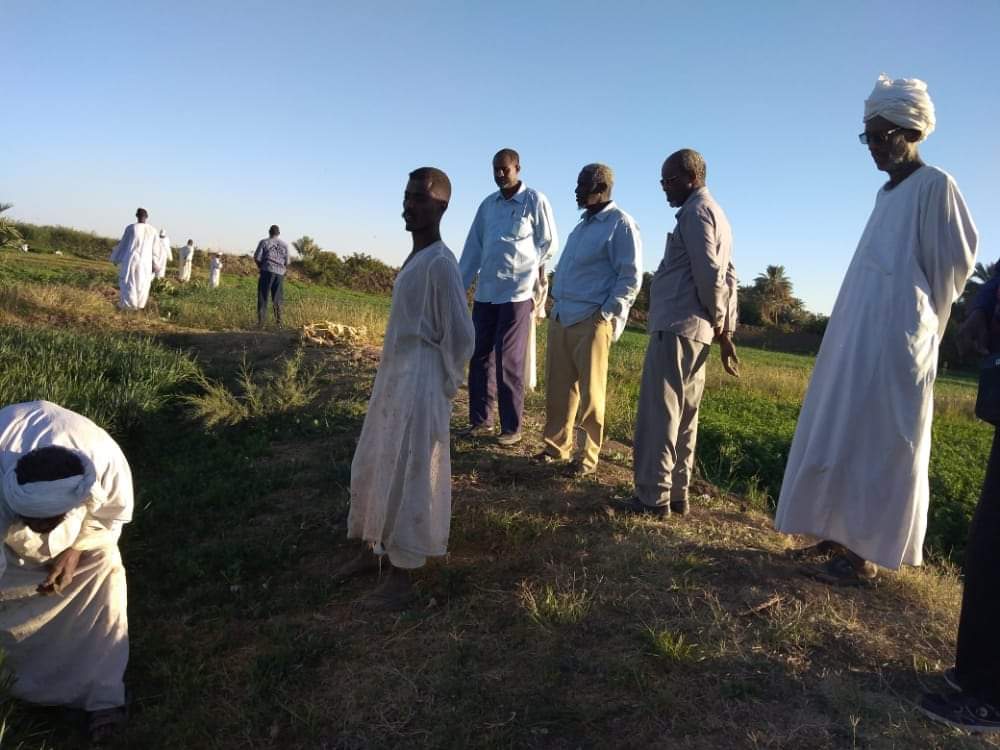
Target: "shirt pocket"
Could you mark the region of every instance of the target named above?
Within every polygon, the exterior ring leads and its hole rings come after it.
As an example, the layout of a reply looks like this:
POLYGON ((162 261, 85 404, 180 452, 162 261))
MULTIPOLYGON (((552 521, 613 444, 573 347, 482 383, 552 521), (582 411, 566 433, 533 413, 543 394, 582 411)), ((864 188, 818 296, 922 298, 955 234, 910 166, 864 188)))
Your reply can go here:
POLYGON ((518 241, 526 239, 533 236, 534 224, 530 216, 515 215, 511 220, 508 229, 506 230, 508 238, 514 241, 518 241))

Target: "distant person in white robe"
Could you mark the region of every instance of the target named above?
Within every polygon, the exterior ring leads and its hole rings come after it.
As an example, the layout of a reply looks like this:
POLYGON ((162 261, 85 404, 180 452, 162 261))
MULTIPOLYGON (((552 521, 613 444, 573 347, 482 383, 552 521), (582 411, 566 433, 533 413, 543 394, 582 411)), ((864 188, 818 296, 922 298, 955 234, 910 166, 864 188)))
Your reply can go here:
POLYGON ((221 273, 223 266, 222 258, 220 254, 216 254, 211 257, 210 264, 209 286, 214 289, 219 287, 221 279, 221 273))
POLYGON ((189 239, 186 244, 179 249, 178 279, 181 283, 190 281, 194 254, 194 243, 192 239, 189 239))
POLYGON ((391 310, 380 364, 352 466, 348 537, 363 540, 361 552, 334 572, 338 580, 379 568, 379 558, 388 556, 387 571, 378 587, 361 603, 368 608, 388 610, 404 608, 414 597, 410 571, 422 567, 428 557, 446 555, 451 520, 451 485, 449 423, 452 401, 465 377, 465 367, 474 347, 474 331, 458 264, 450 249, 441 241, 439 225, 450 199, 451 187, 447 174, 428 166, 411 172, 404 194, 403 213, 407 231, 412 233, 413 247, 394 284, 391 310))
POLYGON ((173 261, 173 254, 169 238, 165 230, 161 228, 159 235, 157 246, 157 252, 154 258, 154 278, 161 279, 165 278, 168 263, 173 261))
POLYGON ((547 300, 549 285, 544 266, 540 266, 533 290, 533 297, 534 307, 531 322, 531 329, 528 335, 528 347, 525 359, 525 368, 524 381, 526 390, 533 391, 537 388, 537 328, 539 324, 546 316, 545 305, 547 300))
POLYGON ((121 239, 112 253, 111 261, 119 266, 119 289, 120 293, 119 308, 123 310, 141 310, 146 306, 153 277, 154 260, 159 242, 158 230, 147 222, 148 214, 144 208, 138 208, 136 214, 137 222, 127 226, 121 239))
POLYGON ((820 349, 790 451, 774 523, 781 532, 817 536, 821 543, 790 553, 794 559, 826 559, 826 563, 802 570, 829 584, 858 585, 874 579, 880 566, 892 569, 921 564, 929 498, 928 465, 931 446, 932 400, 939 348, 953 302, 961 295, 975 263, 978 233, 953 177, 921 162, 917 145, 935 129, 934 108, 922 80, 880 78, 866 103, 861 143, 866 144, 877 169, 887 172, 890 180, 878 191, 874 207, 843 282, 820 349))
POLYGON ((130 467, 116 442, 91 420, 45 400, 7 406, 0 411, 0 532, 4 542, 0 565, 0 644, 15 679, 11 694, 33 704, 78 708, 89 712, 92 737, 100 740, 124 720, 125 692, 123 680, 129 653, 126 578, 117 544, 123 525, 132 519, 133 491, 130 467))

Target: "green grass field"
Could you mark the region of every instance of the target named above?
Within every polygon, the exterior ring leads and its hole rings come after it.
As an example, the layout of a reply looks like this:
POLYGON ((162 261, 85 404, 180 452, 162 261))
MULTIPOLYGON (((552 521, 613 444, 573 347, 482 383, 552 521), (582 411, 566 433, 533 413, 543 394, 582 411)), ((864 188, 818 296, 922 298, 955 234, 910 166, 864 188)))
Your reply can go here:
MULTIPOLYGON (((131 315, 114 312, 111 266, 64 257, 0 255, 0 403, 46 397, 96 418, 120 440, 134 470, 137 505, 121 544, 129 579, 131 721, 120 746, 136 748, 603 748, 607 747, 961 749, 984 745, 920 721, 908 703, 951 660, 959 588, 953 567, 944 563, 888 576, 875 591, 834 591, 795 574, 780 554, 784 544, 763 514, 776 494, 812 358, 745 349, 740 381, 723 376, 714 351, 701 419, 699 459, 705 497, 691 518, 671 525, 614 513, 607 500, 627 490, 629 455, 609 456, 596 482, 574 482, 528 462, 534 443, 509 451, 458 440, 453 451, 454 513, 449 557, 420 572, 420 605, 397 616, 358 612, 352 604, 374 581, 337 586, 329 578, 344 544, 350 466, 377 361, 372 349, 300 349, 295 331, 253 331, 254 279, 224 275, 223 288, 159 286, 149 311, 131 315), (285 398, 263 398, 261 388, 277 383, 285 398)), ((974 382, 950 376, 939 381, 932 472, 932 542, 942 556, 959 551, 988 447, 989 431, 973 419, 974 382)), ((373 345, 384 331, 388 299, 294 282, 288 288, 288 321, 329 320, 368 327, 373 345)), ((0 748, 83 748, 82 718, 73 713, 9 703, 0 704, 0 748)), ((630 331, 612 350, 608 428, 611 439, 629 440, 646 337, 630 331)), ((541 390, 529 398, 528 430, 538 433, 541 390)))

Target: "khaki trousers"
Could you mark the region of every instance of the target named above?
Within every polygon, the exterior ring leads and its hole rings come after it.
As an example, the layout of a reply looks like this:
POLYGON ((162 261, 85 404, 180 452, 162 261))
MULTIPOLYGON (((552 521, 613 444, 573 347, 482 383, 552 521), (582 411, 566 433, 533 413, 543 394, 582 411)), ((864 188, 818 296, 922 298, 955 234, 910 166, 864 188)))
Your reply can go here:
POLYGON ((546 358, 546 421, 543 435, 546 450, 550 455, 564 460, 570 458, 574 449, 575 425, 582 432, 583 441, 580 462, 585 470, 591 470, 597 466, 603 435, 609 348, 611 343, 612 329, 611 323, 597 315, 567 327, 555 320, 549 321, 546 358))
POLYGON ((650 334, 642 373, 633 445, 634 482, 637 495, 644 504, 651 506, 687 500, 689 483, 692 475, 698 426, 698 411, 705 385, 705 367, 711 346, 664 331, 658 331, 650 334))

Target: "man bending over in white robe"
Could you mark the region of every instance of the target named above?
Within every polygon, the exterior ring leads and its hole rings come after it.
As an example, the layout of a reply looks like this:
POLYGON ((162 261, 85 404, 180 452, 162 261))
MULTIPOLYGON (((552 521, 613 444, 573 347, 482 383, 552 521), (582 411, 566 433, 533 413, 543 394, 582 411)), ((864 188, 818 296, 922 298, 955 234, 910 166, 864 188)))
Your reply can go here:
POLYGON ((0 410, 0 535, 4 542, 0 565, 0 644, 14 677, 11 694, 30 703, 77 708, 89 712, 91 737, 96 743, 105 740, 125 718, 124 676, 129 649, 126 609, 126 579, 117 544, 123 524, 132 519, 133 491, 129 465, 116 442, 91 420, 47 401, 37 401, 9 406, 0 410))
POLYGON ((921 565, 929 498, 928 467, 931 444, 932 400, 939 346, 954 302, 961 294, 976 260, 977 232, 957 184, 949 174, 922 163, 916 146, 935 129, 934 107, 921 80, 881 78, 866 103, 861 143, 866 144, 878 170, 888 172, 889 180, 877 193, 875 205, 843 282, 820 349, 790 451, 775 520, 780 532, 809 534, 822 540, 819 544, 791 553, 795 559, 826 558, 826 564, 803 570, 830 584, 855 585, 874 579, 878 566, 921 565))
POLYGON ((133 310, 142 309, 146 306, 153 277, 154 259, 158 252, 159 238, 156 228, 146 223, 149 213, 143 208, 138 208, 136 214, 137 222, 127 226, 120 241, 112 253, 110 260, 119 267, 120 310, 133 310))
POLYGON ((410 571, 423 566, 427 558, 446 554, 451 514, 451 485, 449 429, 451 402, 465 376, 465 365, 472 353, 475 336, 457 260, 440 238, 439 224, 451 197, 450 179, 439 169, 424 167, 410 173, 403 200, 405 229, 412 233, 413 247, 394 284, 391 309, 380 365, 352 465, 348 537, 362 539, 363 549, 334 573, 337 580, 378 569, 381 556, 388 556, 388 571, 379 587, 362 602, 366 607, 389 610, 403 608, 414 598, 410 571))

